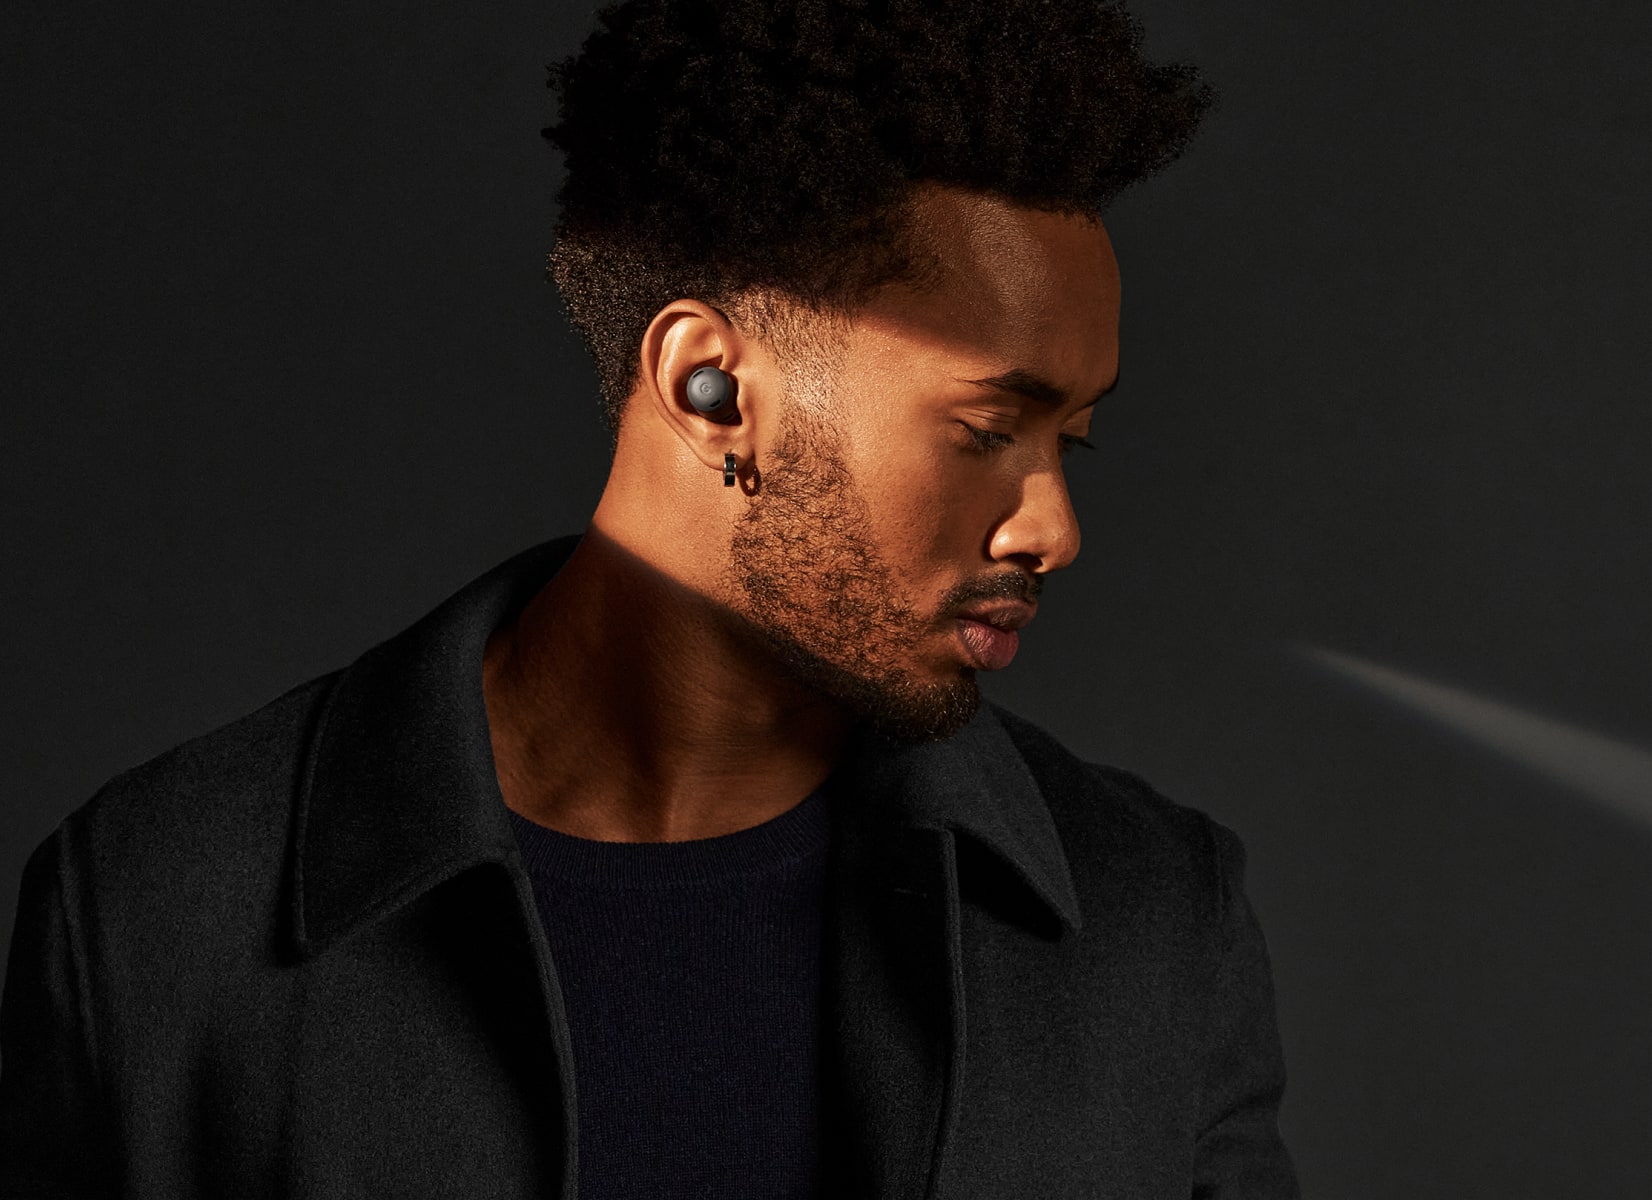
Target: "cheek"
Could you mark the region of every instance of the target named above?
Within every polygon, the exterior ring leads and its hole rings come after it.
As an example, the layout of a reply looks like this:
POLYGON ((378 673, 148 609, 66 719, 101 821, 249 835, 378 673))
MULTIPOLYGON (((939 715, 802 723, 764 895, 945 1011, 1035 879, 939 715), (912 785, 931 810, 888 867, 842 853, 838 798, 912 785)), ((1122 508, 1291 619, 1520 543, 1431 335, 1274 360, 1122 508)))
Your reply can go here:
POLYGON ((877 446, 867 446, 861 492, 867 502, 878 541, 892 557, 916 569, 924 562, 946 565, 946 570, 956 572, 958 563, 976 554, 988 539, 995 505, 993 473, 989 465, 947 444, 944 430, 936 429, 927 440, 913 436, 909 429, 902 438, 890 437, 877 446))
POLYGON ((994 469, 992 459, 978 458, 953 450, 941 454, 936 479, 932 518, 938 545, 954 560, 982 557, 994 527, 1004 507, 1004 482, 1001 472, 994 469))
POLYGON ((858 382, 849 394, 867 401, 853 405, 839 434, 839 445, 865 506, 872 536, 889 560, 920 572, 925 563, 935 564, 940 572, 956 572, 959 561, 977 555, 989 539, 993 517, 1004 498, 996 491, 1003 481, 991 458, 970 454, 958 444, 962 431, 950 426, 948 419, 909 399, 894 399, 893 383, 875 374, 858 382))

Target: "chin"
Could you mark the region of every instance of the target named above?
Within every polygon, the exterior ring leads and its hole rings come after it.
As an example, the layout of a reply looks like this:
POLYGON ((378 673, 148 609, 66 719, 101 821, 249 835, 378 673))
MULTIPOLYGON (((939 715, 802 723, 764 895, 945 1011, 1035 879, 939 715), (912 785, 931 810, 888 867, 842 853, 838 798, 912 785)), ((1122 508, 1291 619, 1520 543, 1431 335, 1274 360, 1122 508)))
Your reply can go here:
POLYGON ((868 676, 813 658, 802 671, 804 682, 838 701, 856 718, 892 740, 908 742, 944 740, 954 735, 975 716, 982 699, 974 668, 966 667, 944 679, 921 679, 905 672, 893 678, 868 676))
POLYGON ((915 690, 869 684, 868 694, 864 694, 850 707, 877 732, 897 741, 938 741, 950 738, 969 723, 979 709, 982 698, 973 668, 966 668, 962 677, 950 683, 921 685, 915 690))
POLYGON ((748 629, 757 634, 782 671, 804 687, 824 695, 840 704, 851 716, 896 741, 940 741, 953 736, 976 715, 982 699, 974 667, 951 657, 924 657, 908 665, 894 666, 873 675, 866 670, 868 663, 893 649, 886 644, 874 647, 865 642, 830 646, 804 639, 784 627, 748 620, 748 629))

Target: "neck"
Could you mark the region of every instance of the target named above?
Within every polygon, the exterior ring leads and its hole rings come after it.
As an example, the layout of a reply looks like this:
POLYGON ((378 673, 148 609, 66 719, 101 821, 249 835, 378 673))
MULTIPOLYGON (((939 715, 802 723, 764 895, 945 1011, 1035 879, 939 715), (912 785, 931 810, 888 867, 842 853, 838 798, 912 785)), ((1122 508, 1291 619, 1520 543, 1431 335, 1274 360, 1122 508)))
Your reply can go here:
POLYGON ((742 634, 734 618, 711 597, 606 535, 595 520, 566 564, 512 621, 494 632, 486 648, 483 683, 498 779, 507 806, 531 820, 572 835, 608 841, 676 841, 718 836, 759 824, 793 807, 824 781, 841 753, 852 723, 839 706, 793 683, 742 634))

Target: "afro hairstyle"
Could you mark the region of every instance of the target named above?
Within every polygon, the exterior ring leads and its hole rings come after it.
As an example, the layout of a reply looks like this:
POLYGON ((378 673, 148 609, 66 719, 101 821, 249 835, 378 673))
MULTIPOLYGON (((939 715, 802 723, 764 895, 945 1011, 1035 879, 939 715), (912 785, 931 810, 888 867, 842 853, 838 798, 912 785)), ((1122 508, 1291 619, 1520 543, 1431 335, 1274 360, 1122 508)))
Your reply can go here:
POLYGON ((599 11, 598 25, 577 54, 549 68, 558 122, 541 132, 566 158, 549 273, 595 361, 606 424, 615 443, 625 403, 637 383, 642 335, 659 310, 677 298, 697 298, 777 344, 799 327, 794 314, 845 317, 879 285, 924 277, 923 235, 906 216, 917 183, 955 185, 1043 211, 1097 215, 1120 190, 1166 165, 1183 150, 1213 96, 1189 64, 1153 64, 1142 57, 1140 24, 1110 0, 627 0, 599 11))

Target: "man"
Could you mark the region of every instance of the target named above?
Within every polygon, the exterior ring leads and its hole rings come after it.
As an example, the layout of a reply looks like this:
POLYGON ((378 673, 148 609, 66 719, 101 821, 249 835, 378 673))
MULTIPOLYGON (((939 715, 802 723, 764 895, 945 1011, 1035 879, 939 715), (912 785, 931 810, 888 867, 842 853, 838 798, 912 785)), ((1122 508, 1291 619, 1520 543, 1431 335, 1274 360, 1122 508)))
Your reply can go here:
POLYGON ((603 13, 603 26, 556 75, 568 172, 552 271, 596 359, 615 448, 609 481, 587 531, 523 552, 354 663, 115 779, 37 850, 25 878, 0 1031, 0 1184, 7 1195, 749 1197, 1294 1196, 1295 1180, 1275 1123, 1284 1082, 1265 944, 1242 893, 1242 853, 1235 835, 1121 772, 1079 761, 1036 726, 980 699, 976 673, 1008 666, 1048 577, 1080 549, 1061 463, 1118 377, 1118 269, 1098 212, 1110 195, 1179 152, 1207 99, 1188 71, 1144 62, 1133 25, 1101 4, 756 4, 636 0, 603 13))

